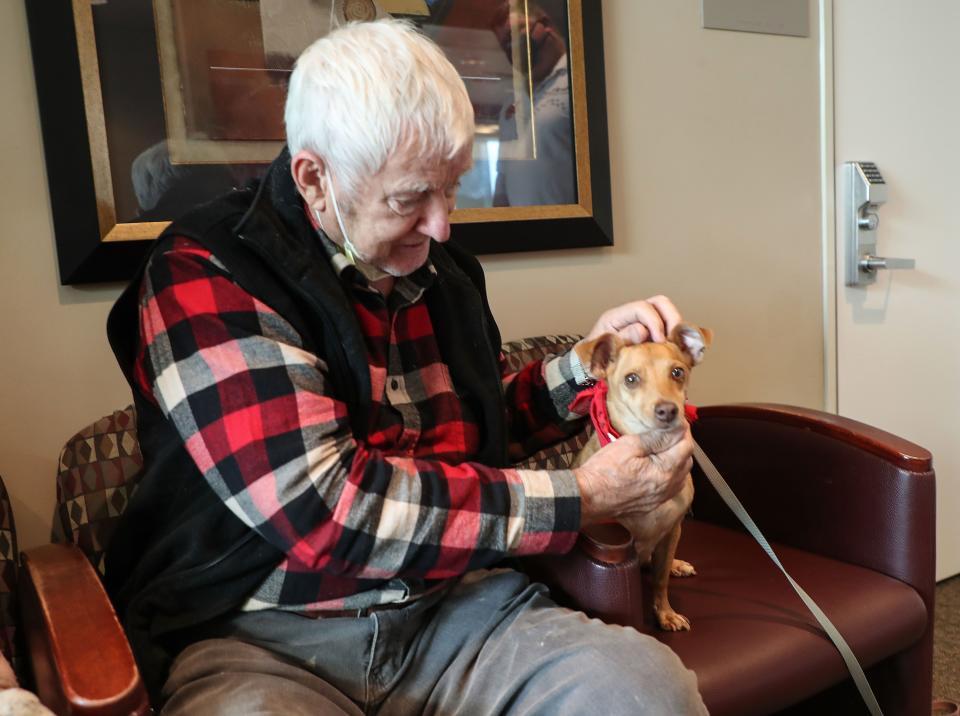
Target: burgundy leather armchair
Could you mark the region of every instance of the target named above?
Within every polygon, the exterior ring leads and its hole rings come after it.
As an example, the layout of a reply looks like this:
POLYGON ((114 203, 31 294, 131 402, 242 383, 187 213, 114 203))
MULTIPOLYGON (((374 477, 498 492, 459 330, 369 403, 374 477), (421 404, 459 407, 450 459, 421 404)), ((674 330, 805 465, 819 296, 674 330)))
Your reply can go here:
MULTIPOLYGON (((767 536, 787 569, 830 617, 862 663, 885 714, 928 714, 931 706, 934 579, 934 478, 930 455, 920 447, 859 423, 816 411, 773 405, 737 405, 702 407, 693 434, 767 536)), ((767 714, 867 714, 838 653, 769 558, 744 530, 697 468, 693 514, 686 519, 677 556, 696 565, 697 577, 671 580, 671 605, 693 622, 691 632, 668 633, 657 630, 638 596, 644 578, 629 547, 628 535, 617 526, 605 526, 600 534, 584 533, 571 557, 536 559, 533 568, 564 602, 609 621, 633 625, 671 646, 696 675, 710 714, 736 716, 767 714)))
MULTIPOLYGON (((703 406, 693 433, 776 548, 786 567, 834 621, 862 662, 887 716, 931 712, 934 575, 934 476, 930 454, 918 446, 862 424, 816 411, 773 405, 703 406)), ((677 555, 695 564, 698 576, 671 581, 671 602, 693 622, 690 632, 664 633, 653 627, 642 599, 644 576, 624 530, 615 524, 584 532, 572 554, 524 561, 524 568, 550 585, 558 599, 600 618, 636 627, 667 643, 696 674, 707 706, 714 716, 866 713, 838 654, 776 569, 728 511, 697 470, 693 514, 687 519, 677 555)), ((20 581, 25 628, 39 695, 58 714, 145 714, 150 710, 131 652, 97 577, 103 550, 140 466, 130 409, 106 417, 70 440, 61 458, 55 533, 61 542, 25 552, 20 581)), ((571 344, 576 336, 551 336, 506 344, 507 359, 518 364, 571 344)), ((585 438, 582 433, 524 463, 548 467, 566 465, 585 438)))

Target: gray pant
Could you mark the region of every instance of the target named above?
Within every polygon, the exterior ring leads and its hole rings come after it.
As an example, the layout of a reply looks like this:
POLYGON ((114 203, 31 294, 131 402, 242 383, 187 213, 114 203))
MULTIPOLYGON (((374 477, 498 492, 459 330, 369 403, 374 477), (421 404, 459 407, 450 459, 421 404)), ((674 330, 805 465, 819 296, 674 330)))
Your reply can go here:
POLYGON ((465 716, 499 714, 601 715, 640 714, 676 716, 707 713, 696 687, 696 678, 667 647, 633 629, 607 625, 577 612, 557 607, 540 584, 530 584, 525 576, 509 569, 471 573, 444 595, 431 595, 400 609, 379 611, 365 618, 315 619, 277 611, 241 614, 222 624, 213 638, 194 643, 176 659, 164 692, 168 699, 162 715, 353 714, 465 716))

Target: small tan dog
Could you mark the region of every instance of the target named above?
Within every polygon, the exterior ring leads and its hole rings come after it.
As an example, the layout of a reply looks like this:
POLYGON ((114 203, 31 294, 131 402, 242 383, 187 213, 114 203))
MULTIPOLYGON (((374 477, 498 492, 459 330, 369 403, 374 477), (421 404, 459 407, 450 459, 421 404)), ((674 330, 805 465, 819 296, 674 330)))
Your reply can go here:
MULTIPOLYGON (((650 446, 663 445, 668 433, 684 429, 686 393, 691 369, 700 362, 713 337, 711 330, 681 323, 671 333, 666 342, 629 345, 613 334, 606 334, 576 347, 582 365, 589 366, 592 376, 607 383, 606 405, 610 425, 619 434, 636 434, 648 438, 650 446)), ((694 489, 689 473, 679 493, 652 511, 624 517, 619 520, 631 533, 641 562, 652 561, 653 609, 659 625, 664 630, 677 631, 690 629, 690 620, 674 611, 669 602, 667 590, 669 576, 690 576, 696 574, 693 566, 675 557, 682 521, 692 502, 694 489)), ((573 462, 574 467, 581 465, 605 443, 596 431, 573 462)))

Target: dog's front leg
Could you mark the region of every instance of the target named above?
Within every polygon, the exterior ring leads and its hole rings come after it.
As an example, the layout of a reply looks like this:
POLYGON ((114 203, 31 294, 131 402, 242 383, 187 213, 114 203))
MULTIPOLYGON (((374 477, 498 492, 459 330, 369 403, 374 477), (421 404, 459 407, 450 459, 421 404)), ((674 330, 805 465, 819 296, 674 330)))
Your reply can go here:
POLYGON ((664 536, 653 550, 652 567, 653 607, 656 618, 661 629, 671 631, 689 630, 691 626, 689 620, 684 616, 675 612, 670 604, 668 596, 668 585, 670 576, 674 566, 674 558, 681 533, 682 515, 670 531, 664 536))

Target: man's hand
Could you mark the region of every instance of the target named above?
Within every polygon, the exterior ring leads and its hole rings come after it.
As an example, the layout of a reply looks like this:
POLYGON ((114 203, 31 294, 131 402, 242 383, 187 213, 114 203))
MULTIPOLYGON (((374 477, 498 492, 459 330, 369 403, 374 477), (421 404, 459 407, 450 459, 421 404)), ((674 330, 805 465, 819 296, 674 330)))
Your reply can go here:
POLYGON ((608 310, 602 314, 584 340, 590 340, 606 333, 616 333, 628 343, 641 343, 646 341, 663 342, 674 327, 682 321, 681 315, 669 298, 659 295, 644 300, 634 301, 608 310))
POLYGON ((663 431, 660 444, 653 444, 636 435, 625 435, 600 449, 581 466, 574 470, 582 497, 581 520, 582 525, 615 519, 626 514, 651 511, 677 494, 692 466, 693 441, 689 426, 685 424, 683 430, 663 431))

